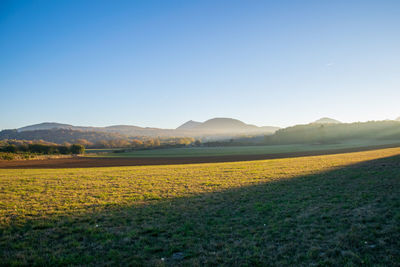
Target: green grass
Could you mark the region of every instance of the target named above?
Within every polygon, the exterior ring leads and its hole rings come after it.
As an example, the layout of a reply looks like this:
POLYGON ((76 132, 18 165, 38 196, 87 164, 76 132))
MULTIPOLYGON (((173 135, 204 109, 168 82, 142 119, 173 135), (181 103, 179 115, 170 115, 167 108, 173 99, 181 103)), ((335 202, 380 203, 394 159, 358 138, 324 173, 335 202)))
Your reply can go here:
MULTIPOLYGON (((376 141, 370 142, 353 140, 355 141, 333 144, 323 144, 289 145, 280 145, 258 146, 244 146, 222 147, 198 147, 176 148, 142 150, 120 153, 102 153, 97 155, 89 154, 88 157, 149 157, 147 158, 156 157, 187 157, 210 156, 248 155, 272 154, 281 153, 287 153, 311 151, 318 151, 353 148, 381 145, 395 144, 399 142, 392 141, 376 141)), ((102 150, 99 152, 111 152, 108 150, 102 150)))
POLYGON ((114 149, 108 148, 104 148, 106 149, 86 149, 85 152, 86 154, 99 153, 111 153, 115 151, 121 150, 124 148, 112 148, 114 149))
POLYGON ((258 265, 329 266, 394 266, 400 263, 400 148, 343 154, 246 162, 158 166, 69 169, 0 170, 0 265, 129 265, 176 266, 231 265, 250 266, 258 265))

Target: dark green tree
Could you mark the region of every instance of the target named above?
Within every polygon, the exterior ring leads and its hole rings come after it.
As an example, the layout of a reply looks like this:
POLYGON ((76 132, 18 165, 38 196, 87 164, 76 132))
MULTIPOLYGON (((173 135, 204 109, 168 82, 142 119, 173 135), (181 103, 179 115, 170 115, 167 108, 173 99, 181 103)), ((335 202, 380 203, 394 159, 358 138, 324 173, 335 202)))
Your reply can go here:
POLYGON ((83 145, 79 144, 73 144, 72 146, 71 144, 70 150, 72 154, 83 154, 85 151, 85 147, 83 145))
POLYGON ((11 145, 6 146, 4 149, 5 152, 14 153, 17 151, 17 147, 15 145, 11 144, 11 145))
POLYGON ((69 147, 64 145, 60 146, 58 146, 58 150, 60 154, 68 154, 70 151, 69 147))

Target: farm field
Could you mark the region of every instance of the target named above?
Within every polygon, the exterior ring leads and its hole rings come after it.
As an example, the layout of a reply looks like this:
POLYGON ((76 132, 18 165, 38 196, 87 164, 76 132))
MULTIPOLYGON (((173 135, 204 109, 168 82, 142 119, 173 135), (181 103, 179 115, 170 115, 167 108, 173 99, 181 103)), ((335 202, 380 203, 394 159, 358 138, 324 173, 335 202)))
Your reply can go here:
POLYGON ((167 266, 186 265, 190 266, 209 265, 316 265, 370 265, 392 266, 400 263, 400 147, 341 154, 240 162, 175 165, 96 168, 40 169, 0 169, 0 256, 3 265, 140 265, 167 266))
MULTIPOLYGON (((210 163, 225 162, 233 162, 270 159, 309 156, 323 155, 354 152, 364 151, 395 147, 399 147, 399 144, 389 144, 385 145, 365 146, 341 148, 326 150, 318 149, 284 153, 256 154, 247 154, 219 155, 199 156, 164 156, 160 155, 156 157, 158 151, 154 150, 148 151, 154 153, 154 156, 140 157, 136 156, 132 157, 123 155, 126 153, 116 153, 122 157, 115 156, 107 157, 76 156, 74 157, 58 159, 24 160, 0 160, 0 169, 13 169, 17 168, 21 169, 44 168, 79 168, 102 167, 129 166, 165 165, 178 164, 210 163)), ((180 154, 172 149, 170 153, 180 154)), ((222 150, 225 148, 219 148, 222 150)))
POLYGON ((85 153, 89 154, 100 153, 111 153, 117 150, 121 150, 123 148, 114 148, 116 149, 108 148, 104 148, 102 149, 87 149, 86 148, 85 153))
POLYGON ((117 157, 115 158, 132 157, 143 158, 147 157, 151 158, 156 157, 198 157, 221 156, 244 155, 258 155, 267 154, 292 153, 310 151, 319 151, 341 149, 347 149, 373 146, 400 145, 397 140, 377 140, 368 142, 364 140, 354 140, 350 142, 343 142, 335 144, 302 144, 280 145, 271 145, 243 146, 209 147, 197 147, 175 148, 140 150, 126 152, 112 153, 112 149, 100 149, 88 150, 88 157, 117 157), (94 154, 90 152, 101 152, 101 154, 94 154))

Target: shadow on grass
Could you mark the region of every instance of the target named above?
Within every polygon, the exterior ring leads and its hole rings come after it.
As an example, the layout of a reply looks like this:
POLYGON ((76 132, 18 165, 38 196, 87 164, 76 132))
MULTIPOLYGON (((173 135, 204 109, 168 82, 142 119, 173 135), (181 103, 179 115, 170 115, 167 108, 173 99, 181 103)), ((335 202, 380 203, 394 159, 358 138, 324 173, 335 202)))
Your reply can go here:
POLYGON ((189 265, 346 265, 397 265, 400 261, 400 155, 361 163, 322 173, 223 191, 170 200, 160 200, 141 205, 134 205, 127 207, 108 207, 99 212, 91 212, 84 215, 28 221, 22 225, 14 225, 0 230, 0 257, 3 265, 189 265))

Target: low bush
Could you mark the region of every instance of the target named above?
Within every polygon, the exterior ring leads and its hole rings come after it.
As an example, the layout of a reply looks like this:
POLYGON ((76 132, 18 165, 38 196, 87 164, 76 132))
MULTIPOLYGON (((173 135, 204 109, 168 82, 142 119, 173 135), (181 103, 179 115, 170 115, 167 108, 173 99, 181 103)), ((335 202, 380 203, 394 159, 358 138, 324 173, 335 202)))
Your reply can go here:
POLYGON ((10 153, 0 153, 0 159, 3 160, 13 160, 15 158, 14 154, 10 153))

